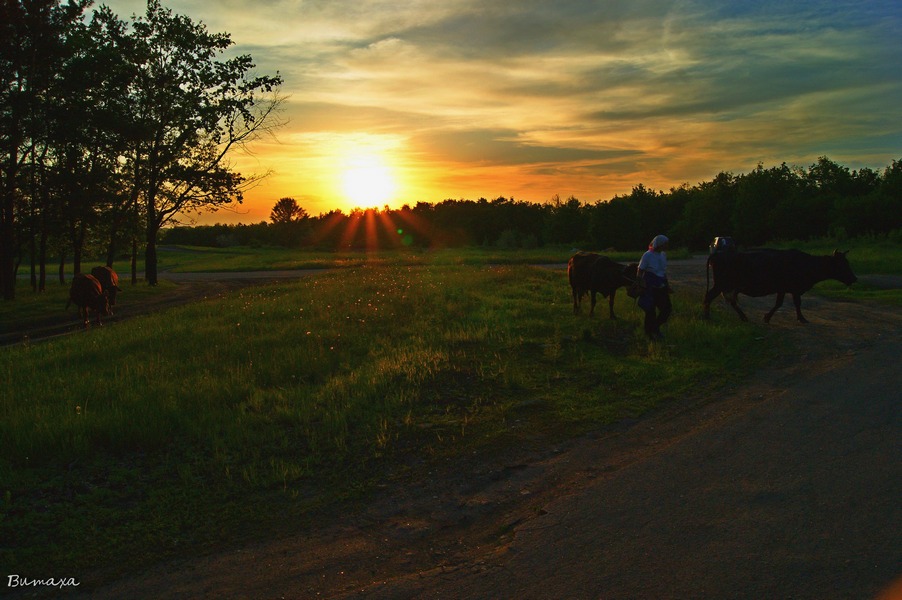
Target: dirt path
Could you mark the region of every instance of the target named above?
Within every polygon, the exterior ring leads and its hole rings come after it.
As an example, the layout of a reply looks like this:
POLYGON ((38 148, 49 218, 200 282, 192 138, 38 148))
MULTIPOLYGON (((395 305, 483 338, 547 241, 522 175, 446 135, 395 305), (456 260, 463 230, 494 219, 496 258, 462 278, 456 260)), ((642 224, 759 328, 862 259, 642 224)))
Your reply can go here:
MULTIPOLYGON (((90 593, 91 598, 870 598, 902 573, 902 474, 901 357, 902 315, 891 308, 804 296, 803 309, 810 325, 797 324, 791 306, 778 312, 769 327, 797 341, 802 352, 719 397, 678 401, 634 423, 626 423, 556 448, 485 458, 472 464, 460 464, 402 489, 390 489, 357 514, 262 544, 246 545, 177 564, 162 565, 90 593)), ((673 283, 701 296, 704 286, 703 261, 672 262, 673 283)), ((759 319, 774 300, 740 299, 749 316, 759 319)), ((735 319, 731 310, 715 311, 714 319, 735 319)))

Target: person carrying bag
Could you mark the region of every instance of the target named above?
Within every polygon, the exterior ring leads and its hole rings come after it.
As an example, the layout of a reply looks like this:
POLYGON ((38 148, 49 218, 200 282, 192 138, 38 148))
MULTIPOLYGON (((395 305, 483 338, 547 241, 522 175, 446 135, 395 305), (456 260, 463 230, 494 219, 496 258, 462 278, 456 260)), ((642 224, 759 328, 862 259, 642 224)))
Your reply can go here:
POLYGON ((667 322, 672 310, 672 306, 669 296, 671 292, 667 278, 667 266, 666 251, 670 239, 663 235, 657 235, 651 242, 641 259, 637 271, 637 282, 641 289, 638 299, 638 305, 645 313, 644 327, 646 335, 653 340, 662 340, 664 336, 659 328, 667 322))

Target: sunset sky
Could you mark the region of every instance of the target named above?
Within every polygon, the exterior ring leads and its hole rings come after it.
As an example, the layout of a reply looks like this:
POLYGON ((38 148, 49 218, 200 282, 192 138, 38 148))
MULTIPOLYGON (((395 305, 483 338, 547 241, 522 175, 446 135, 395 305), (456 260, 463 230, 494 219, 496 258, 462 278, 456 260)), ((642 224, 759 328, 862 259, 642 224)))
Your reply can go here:
MULTIPOLYGON (((756 1, 752 2, 629 0, 620 1, 378 0, 163 0, 164 6, 204 23, 211 31, 231 33, 237 52, 252 54, 260 74, 282 73, 286 125, 253 147, 253 156, 235 156, 235 166, 244 174, 272 172, 235 212, 223 211, 202 218, 200 222, 260 222, 280 197, 292 196, 313 216, 335 209, 438 202, 447 198, 511 197, 532 202, 575 196, 587 204, 628 193, 637 184, 661 190, 711 179, 720 172, 747 173, 759 164, 811 166, 822 155, 851 168, 883 168, 902 157, 902 3, 897 0, 756 1)), ((144 11, 144 0, 113 0, 106 2, 122 19, 144 11)))

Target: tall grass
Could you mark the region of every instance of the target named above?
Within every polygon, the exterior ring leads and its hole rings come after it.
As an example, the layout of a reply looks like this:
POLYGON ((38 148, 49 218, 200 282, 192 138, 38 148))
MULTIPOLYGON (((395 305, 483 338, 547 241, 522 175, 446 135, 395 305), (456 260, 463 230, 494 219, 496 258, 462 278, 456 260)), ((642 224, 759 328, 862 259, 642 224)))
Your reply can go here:
POLYGON ((141 564, 169 554, 194 550, 248 532, 280 531, 287 519, 304 519, 318 509, 366 491, 370 486, 435 459, 488 451, 514 442, 536 444, 573 435, 644 412, 666 401, 718 388, 731 375, 753 368, 780 347, 762 327, 725 320, 716 324, 701 322, 697 299, 677 296, 667 344, 648 344, 641 333, 640 312, 623 293, 617 303, 618 321, 572 315, 565 273, 526 266, 364 266, 331 272, 290 284, 251 288, 224 299, 207 301, 48 342, 0 349, 0 373, 5 384, 0 410, 0 560, 14 572, 73 572, 99 564, 141 564))

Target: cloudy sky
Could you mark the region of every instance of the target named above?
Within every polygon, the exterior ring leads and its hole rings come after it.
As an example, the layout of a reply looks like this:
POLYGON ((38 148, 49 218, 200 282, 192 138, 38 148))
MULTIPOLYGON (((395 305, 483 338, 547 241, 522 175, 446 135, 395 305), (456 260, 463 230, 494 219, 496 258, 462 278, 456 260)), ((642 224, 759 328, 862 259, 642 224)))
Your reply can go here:
MULTIPOLYGON (((235 156, 242 173, 273 173, 249 193, 238 213, 219 212, 205 221, 254 222, 267 219, 272 206, 280 197, 293 196, 313 216, 333 209, 438 202, 447 198, 511 197, 532 202, 575 196, 587 204, 628 193, 637 184, 661 190, 711 179, 720 172, 747 173, 759 164, 811 166, 822 155, 851 168, 882 168, 902 158, 902 4, 897 0, 768 0, 723 2, 712 0, 409 0, 163 0, 164 6, 204 23, 211 31, 231 33, 237 51, 253 55, 259 73, 283 75, 286 125, 254 146, 253 156, 235 156)), ((108 0, 107 4, 122 18, 144 11, 144 0, 108 0)))

